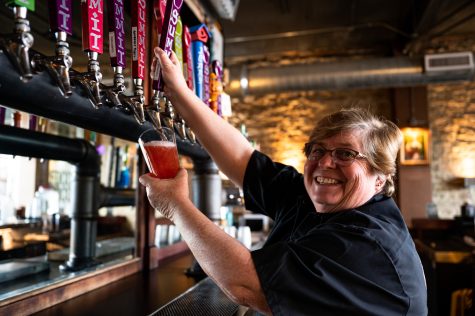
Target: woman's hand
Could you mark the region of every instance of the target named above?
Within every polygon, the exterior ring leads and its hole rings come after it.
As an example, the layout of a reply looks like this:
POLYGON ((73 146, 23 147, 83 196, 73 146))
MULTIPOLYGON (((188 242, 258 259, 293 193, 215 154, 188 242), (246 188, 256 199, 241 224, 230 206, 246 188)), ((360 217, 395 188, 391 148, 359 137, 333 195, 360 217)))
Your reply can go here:
POLYGON ((185 91, 189 89, 186 82, 182 72, 182 67, 177 57, 174 52, 172 52, 170 58, 167 55, 161 48, 155 46, 154 51, 154 58, 152 64, 151 70, 151 74, 154 74, 158 63, 161 70, 163 81, 164 79, 164 90, 165 96, 169 98, 173 102, 176 95, 185 91))
POLYGON ((189 200, 189 190, 187 173, 185 169, 181 168, 174 179, 159 179, 154 177, 149 174, 142 175, 139 179, 140 183, 146 187, 147 195, 151 205, 164 216, 172 221, 176 212, 185 209, 181 206, 189 200))

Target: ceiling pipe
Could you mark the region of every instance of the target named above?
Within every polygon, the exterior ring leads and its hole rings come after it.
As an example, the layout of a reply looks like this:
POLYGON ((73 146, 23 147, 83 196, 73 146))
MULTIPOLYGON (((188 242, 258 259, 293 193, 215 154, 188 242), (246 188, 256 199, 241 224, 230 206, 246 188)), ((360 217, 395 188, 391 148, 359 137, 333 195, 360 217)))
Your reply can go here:
POLYGON ((235 97, 246 95, 261 95, 269 93, 310 90, 334 90, 368 88, 385 88, 411 86, 458 81, 465 81, 472 80, 474 72, 473 68, 468 70, 441 71, 428 73, 424 72, 423 57, 416 58, 404 57, 394 57, 390 58, 380 58, 308 64, 296 64, 287 66, 275 67, 250 68, 243 65, 230 68, 230 79, 225 92, 235 97))

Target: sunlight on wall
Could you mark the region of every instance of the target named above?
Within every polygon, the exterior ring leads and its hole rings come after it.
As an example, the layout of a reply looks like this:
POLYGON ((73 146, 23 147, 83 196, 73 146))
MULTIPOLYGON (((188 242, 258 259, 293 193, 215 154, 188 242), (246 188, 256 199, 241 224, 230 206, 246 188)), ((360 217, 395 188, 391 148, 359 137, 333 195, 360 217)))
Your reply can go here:
POLYGON ((36 160, 23 157, 14 157, 10 155, 0 155, 0 206, 2 210, 1 218, 5 219, 10 216, 14 216, 14 209, 23 206, 27 207, 33 198, 35 181, 36 160))
POLYGON ((281 144, 278 148, 278 152, 276 153, 277 161, 281 162, 284 164, 292 166, 302 173, 304 169, 305 157, 302 151, 302 145, 293 143, 291 144, 281 144))
POLYGON ((452 161, 452 170, 455 176, 461 178, 475 178, 475 153, 460 153, 460 157, 455 157, 452 161))

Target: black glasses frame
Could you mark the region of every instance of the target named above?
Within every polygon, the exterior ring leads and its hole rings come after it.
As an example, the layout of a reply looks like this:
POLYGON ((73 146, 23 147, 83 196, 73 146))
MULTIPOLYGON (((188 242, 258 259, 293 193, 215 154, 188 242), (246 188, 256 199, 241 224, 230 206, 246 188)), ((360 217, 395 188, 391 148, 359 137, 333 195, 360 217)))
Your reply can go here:
POLYGON ((357 159, 367 159, 367 157, 355 150, 347 148, 335 148, 331 150, 326 148, 321 145, 314 143, 306 143, 304 149, 305 154, 308 160, 318 161, 324 157, 327 152, 329 152, 332 159, 334 163, 342 165, 347 166, 353 163, 357 159), (318 158, 317 155, 311 155, 315 145, 319 146, 324 152, 318 158))

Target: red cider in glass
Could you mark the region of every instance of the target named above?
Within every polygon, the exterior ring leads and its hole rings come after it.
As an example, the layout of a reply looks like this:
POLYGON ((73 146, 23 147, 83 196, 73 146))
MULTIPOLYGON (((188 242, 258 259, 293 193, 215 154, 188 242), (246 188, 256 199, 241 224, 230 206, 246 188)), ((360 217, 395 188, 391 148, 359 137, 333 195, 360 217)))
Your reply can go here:
POLYGON ((177 149, 176 145, 172 142, 168 141, 152 141, 145 144, 144 147, 146 154, 147 163, 153 175, 161 179, 167 179, 175 177, 179 169, 179 165, 177 149))

